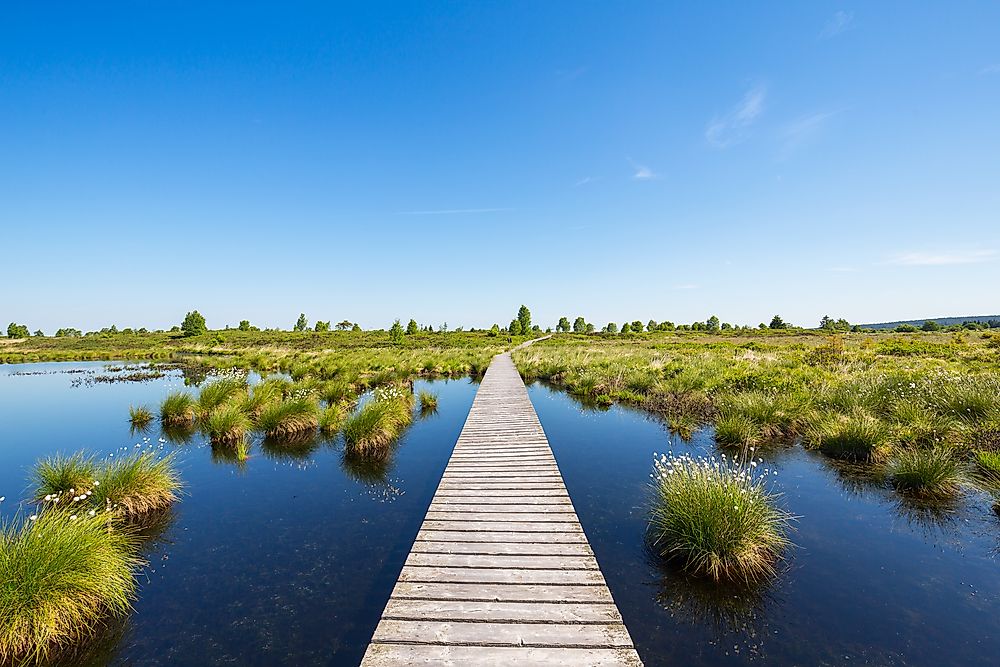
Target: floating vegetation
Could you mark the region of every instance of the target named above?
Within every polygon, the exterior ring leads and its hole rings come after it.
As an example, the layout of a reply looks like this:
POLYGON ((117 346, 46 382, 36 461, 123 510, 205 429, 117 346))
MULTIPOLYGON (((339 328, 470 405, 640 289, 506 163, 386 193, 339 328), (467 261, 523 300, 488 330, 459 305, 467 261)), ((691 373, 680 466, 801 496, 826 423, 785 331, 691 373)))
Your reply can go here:
POLYGON ((660 556, 679 559, 685 570, 717 580, 728 579, 752 582, 775 575, 775 564, 789 545, 788 533, 791 516, 776 506, 776 495, 769 491, 767 478, 777 473, 766 468, 758 469, 762 461, 758 459, 743 461, 723 456, 719 459, 668 454, 654 460, 653 483, 654 498, 649 527, 651 546, 660 556))
POLYGON ((154 416, 150 410, 143 406, 131 406, 129 410, 130 417, 129 418, 131 424, 134 429, 141 430, 145 429, 153 420, 154 416))
POLYGON ((314 430, 318 425, 318 407, 313 400, 306 398, 293 398, 283 402, 271 404, 264 408, 257 421, 257 425, 268 437, 279 438, 314 430))
POLYGON ((20 664, 47 661, 73 649, 76 643, 93 635, 108 616, 122 615, 130 610, 136 587, 133 573, 140 563, 137 553, 137 540, 130 534, 111 527, 104 513, 92 510, 75 513, 48 508, 21 521, 0 526, 0 663, 20 664))
POLYGON ((161 404, 160 413, 160 418, 162 423, 168 426, 178 426, 189 425, 194 422, 196 414, 196 402, 187 392, 181 391, 176 391, 168 394, 161 404))
POLYGON ((943 446, 929 449, 911 449, 898 452, 888 466, 889 476, 896 488, 904 492, 930 499, 951 497, 959 492, 961 474, 959 464, 952 452, 943 446))
POLYGON ((346 448, 354 454, 375 454, 384 453, 412 421, 413 395, 394 384, 376 391, 375 396, 361 407, 357 412, 346 419, 342 429, 346 448))

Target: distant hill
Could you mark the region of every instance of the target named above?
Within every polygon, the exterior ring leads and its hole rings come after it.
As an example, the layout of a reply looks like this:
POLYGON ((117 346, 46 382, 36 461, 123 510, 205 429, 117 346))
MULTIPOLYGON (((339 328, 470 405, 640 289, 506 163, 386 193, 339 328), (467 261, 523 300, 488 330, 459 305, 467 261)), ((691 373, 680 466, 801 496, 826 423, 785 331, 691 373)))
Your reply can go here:
POLYGON ((944 317, 877 323, 865 324, 861 324, 860 327, 874 329, 893 329, 903 324, 907 324, 919 327, 929 320, 934 321, 943 326, 958 325, 968 322, 979 322, 1000 321, 1000 315, 984 315, 982 316, 944 317))

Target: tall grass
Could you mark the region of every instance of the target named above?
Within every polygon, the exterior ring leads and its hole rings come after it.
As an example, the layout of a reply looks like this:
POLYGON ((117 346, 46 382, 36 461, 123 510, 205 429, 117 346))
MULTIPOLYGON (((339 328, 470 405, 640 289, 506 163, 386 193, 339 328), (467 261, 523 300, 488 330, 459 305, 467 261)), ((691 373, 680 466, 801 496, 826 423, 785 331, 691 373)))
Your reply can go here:
POLYGON ((285 381, 277 382, 273 380, 266 380, 254 386, 245 396, 240 404, 242 411, 249 416, 251 420, 256 420, 267 406, 282 400, 286 386, 285 381))
POLYGON ((94 488, 99 476, 100 467, 93 457, 81 451, 70 455, 58 454, 40 459, 36 464, 31 474, 31 482, 34 488, 35 500, 51 500, 64 493, 71 497, 74 495, 85 494, 94 488))
POLYGON ((974 461, 978 475, 990 484, 1000 488, 1000 451, 979 450, 974 453, 974 461))
POLYGON ((431 413, 436 412, 438 405, 438 397, 437 395, 427 391, 420 391, 417 399, 421 413, 431 413))
POLYGON ((865 415, 856 414, 844 417, 832 417, 811 427, 807 436, 807 444, 816 447, 829 456, 840 459, 859 462, 877 462, 885 459, 889 451, 890 433, 886 425, 878 419, 865 415))
POLYGON ((292 435, 315 429, 318 424, 318 407, 313 400, 306 398, 294 398, 283 402, 271 404, 265 407, 257 421, 257 425, 270 437, 280 437, 292 435))
POLYGON ((959 463, 951 451, 942 446, 930 449, 911 449, 900 451, 890 463, 888 470, 890 478, 895 486, 902 491, 918 496, 932 499, 937 498, 946 498, 956 495, 960 489, 961 473, 959 463))
POLYGON ((650 517, 649 532, 652 546, 661 556, 679 559, 687 570, 716 580, 733 579, 752 582, 775 574, 775 564, 789 544, 788 531, 791 517, 777 506, 777 498, 768 488, 767 478, 771 473, 766 469, 758 470, 760 460, 751 460, 746 463, 730 458, 714 459, 664 455, 654 460, 653 487, 654 499, 650 517))
POLYGON ((196 405, 195 401, 188 392, 176 391, 167 395, 161 404, 160 413, 160 418, 162 423, 168 426, 180 426, 189 425, 194 422, 196 414, 196 405))
POLYGON ((133 428, 141 430, 144 429, 153 421, 154 417, 151 411, 144 406, 131 406, 129 410, 130 418, 130 422, 133 428))
POLYGON ((32 519, 0 525, 0 663, 11 664, 48 661, 92 634, 106 616, 124 614, 130 609, 136 586, 133 573, 140 563, 135 539, 129 534, 109 527, 107 518, 98 512, 74 514, 49 509, 42 511, 32 519))
POLYGON ((250 418, 244 413, 242 407, 234 404, 227 404, 217 408, 204 419, 203 428, 209 435, 212 441, 218 443, 227 443, 242 440, 252 425, 250 418))
POLYGON ((343 405, 335 403, 325 408, 320 414, 318 422, 319 429, 325 434, 329 435, 335 433, 340 430, 347 416, 347 410, 343 405))
POLYGON ((345 421, 342 429, 347 449, 356 454, 378 454, 385 453, 390 445, 395 441, 412 421, 412 395, 396 387, 391 387, 379 393, 345 421))
POLYGON ((182 485, 176 467, 174 454, 169 454, 158 458, 154 452, 138 452, 111 460, 104 465, 98 476, 100 484, 93 489, 91 500, 97 507, 110 507, 117 514, 133 520, 147 513, 164 509, 177 500, 182 485))
POLYGON ((198 412, 202 419, 206 419, 215 411, 228 402, 246 395, 246 385, 244 381, 231 378, 223 378, 206 385, 200 391, 197 402, 198 412))

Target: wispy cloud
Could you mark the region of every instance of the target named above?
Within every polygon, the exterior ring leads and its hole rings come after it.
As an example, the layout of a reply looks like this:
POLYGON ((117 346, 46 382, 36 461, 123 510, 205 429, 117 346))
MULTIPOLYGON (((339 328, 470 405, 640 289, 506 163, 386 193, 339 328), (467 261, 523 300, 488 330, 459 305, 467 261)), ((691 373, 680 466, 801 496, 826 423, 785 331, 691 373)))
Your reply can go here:
POLYGON ((786 125, 781 132, 782 145, 778 156, 783 159, 788 157, 801 148, 815 141, 824 131, 830 120, 840 112, 839 110, 819 112, 799 117, 786 125))
POLYGON ((827 39, 834 37, 850 29, 853 25, 854 13, 841 10, 836 12, 826 23, 820 34, 820 38, 827 39))
POLYGON ((477 214, 510 211, 514 209, 508 208, 468 208, 464 209, 447 209, 425 210, 403 211, 397 213, 400 215, 439 215, 462 214, 477 214))
POLYGON ((689 290, 698 289, 700 285, 694 284, 679 284, 681 285, 676 285, 671 289, 678 290, 689 290))
POLYGON ((706 128, 705 137, 709 144, 717 148, 724 148, 744 140, 746 131, 762 113, 764 109, 766 94, 766 88, 762 86, 755 86, 746 92, 740 101, 730 112, 723 116, 713 118, 706 128))
POLYGON ((886 263, 901 266, 939 266, 973 264, 987 262, 995 260, 997 256, 997 251, 990 249, 981 249, 977 250, 925 252, 921 251, 900 253, 890 258, 886 263))
POLYGON ((636 180, 656 180, 660 176, 647 166, 638 163, 631 159, 628 160, 634 171, 632 178, 636 180))
POLYGON ((580 187, 597 181, 600 178, 595 177, 588 176, 581 178, 574 183, 574 187, 580 187))
POLYGON ((1000 74, 1000 63, 993 63, 982 68, 979 73, 982 75, 1000 74))

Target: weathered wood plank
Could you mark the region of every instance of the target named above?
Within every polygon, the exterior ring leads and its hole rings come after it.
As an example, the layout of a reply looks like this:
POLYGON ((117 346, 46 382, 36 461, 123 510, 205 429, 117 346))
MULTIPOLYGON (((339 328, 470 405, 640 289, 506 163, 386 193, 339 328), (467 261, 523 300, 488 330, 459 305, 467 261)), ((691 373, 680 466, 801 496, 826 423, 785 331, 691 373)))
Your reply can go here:
POLYGON ((373 667, 383 667, 387 665, 414 665, 421 664, 451 667, 473 665, 488 667, 559 666, 575 665, 591 667, 641 667, 642 663, 633 649, 626 648, 606 649, 582 648, 484 647, 398 644, 372 644, 366 654, 363 664, 373 667))
POLYGON ((631 641, 622 624, 559 624, 497 623, 483 622, 404 620, 385 619, 378 627, 373 638, 374 642, 413 643, 478 646, 589 647, 610 648, 631 646, 631 641))
POLYGON ((555 555, 588 556, 594 555, 589 545, 584 542, 576 543, 539 543, 499 542, 431 541, 425 541, 417 540, 413 545, 411 553, 465 554, 524 555, 555 555))
POLYGON ((434 554, 411 552, 406 562, 406 566, 426 566, 480 568, 554 569, 577 570, 598 570, 597 561, 591 556, 537 555, 480 555, 434 554))
POLYGON ((418 599, 484 601, 533 602, 543 603, 558 602, 569 604, 581 602, 613 602, 609 591, 605 586, 575 585, 486 584, 482 583, 470 584, 411 582, 402 581, 397 583, 392 595, 392 599, 418 599))
POLYGON ((416 600, 392 599, 386 606, 383 617, 398 620, 473 621, 549 623, 621 623, 621 617, 615 605, 607 603, 549 604, 514 602, 473 602, 442 600, 416 600))

